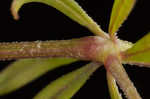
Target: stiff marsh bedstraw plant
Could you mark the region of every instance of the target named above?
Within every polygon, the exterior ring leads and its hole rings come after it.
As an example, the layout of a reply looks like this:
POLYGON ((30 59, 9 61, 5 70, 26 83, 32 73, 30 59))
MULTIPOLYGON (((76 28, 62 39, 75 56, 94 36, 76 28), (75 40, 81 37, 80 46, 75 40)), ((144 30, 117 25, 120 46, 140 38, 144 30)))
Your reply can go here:
POLYGON ((0 60, 5 60, 5 61, 13 59, 20 59, 12 64, 7 68, 3 70, 0 74, 0 84, 2 85, 0 88, 0 95, 3 95, 9 93, 18 89, 42 75, 48 71, 52 70, 59 67, 78 61, 79 60, 90 61, 92 62, 74 71, 64 75, 52 82, 36 95, 33 99, 70 99, 85 83, 92 74, 96 70, 103 65, 107 72, 107 78, 111 99, 123 99, 118 90, 117 83, 128 99, 141 99, 140 95, 137 91, 132 82, 129 78, 122 64, 134 64, 138 66, 146 67, 150 67, 150 44, 149 46, 150 39, 150 35, 149 33, 140 40, 133 44, 131 42, 120 40, 122 39, 117 38, 116 33, 118 29, 121 25, 127 18, 134 6, 137 0, 114 0, 113 8, 112 9, 108 31, 109 33, 104 32, 100 27, 79 5, 75 0, 13 0, 11 10, 14 19, 18 20, 19 18, 18 11, 24 4, 32 2, 38 2, 43 3, 55 8, 76 22, 90 30, 96 36, 90 36, 79 38, 67 40, 44 41, 26 42, 22 42, 18 43, 14 42, 10 43, 0 43, 0 60))

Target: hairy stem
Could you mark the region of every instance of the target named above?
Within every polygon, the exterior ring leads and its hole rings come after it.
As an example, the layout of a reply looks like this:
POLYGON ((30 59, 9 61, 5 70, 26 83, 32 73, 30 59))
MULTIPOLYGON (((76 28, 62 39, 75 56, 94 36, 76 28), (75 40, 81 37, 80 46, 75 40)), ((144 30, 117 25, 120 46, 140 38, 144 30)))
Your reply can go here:
POLYGON ((142 99, 138 93, 136 89, 131 81, 128 76, 126 72, 120 62, 118 58, 119 57, 117 57, 113 55, 109 55, 106 59, 104 65, 105 63, 105 66, 108 72, 110 72, 113 76, 119 85, 122 90, 123 90, 125 94, 128 99, 142 99))
POLYGON ((83 60, 96 60, 97 52, 98 50, 101 51, 97 48, 99 48, 103 47, 105 42, 107 42, 103 38, 95 36, 91 36, 87 37, 84 37, 79 39, 65 40, 46 41, 42 41, 28 42, 23 42, 17 43, 19 42, 7 43, 0 43, 0 60, 8 60, 13 59, 28 58, 45 57, 71 57, 83 60))

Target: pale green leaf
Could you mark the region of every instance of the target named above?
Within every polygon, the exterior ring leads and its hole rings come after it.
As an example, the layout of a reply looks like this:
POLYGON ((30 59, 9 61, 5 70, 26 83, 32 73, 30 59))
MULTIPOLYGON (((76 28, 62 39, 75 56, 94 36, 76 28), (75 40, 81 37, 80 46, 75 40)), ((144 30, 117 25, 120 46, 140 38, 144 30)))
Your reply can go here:
POLYGON ((63 65, 65 65, 76 61, 76 59, 60 58, 49 58, 45 59, 24 59, 17 61, 12 64, 7 68, 0 72, 0 95, 6 94, 15 90, 21 87, 30 82, 38 77, 42 75, 48 71, 54 69, 63 65))
POLYGON ((19 18, 18 13, 18 12, 22 5, 26 4, 27 3, 34 2, 38 2, 46 4, 55 8, 63 13, 69 17, 73 20, 82 25, 86 27, 94 33, 101 36, 106 37, 106 35, 100 28, 96 23, 96 22, 93 21, 91 17, 87 16, 89 15, 87 14, 86 13, 79 5, 75 0, 13 0, 13 2, 11 8, 12 13, 15 19, 18 19, 19 18))
POLYGON ((121 25, 126 19, 131 11, 135 4, 136 0, 114 0, 114 2, 111 15, 109 27, 109 32, 112 37, 113 35, 114 37, 115 33, 121 25))
POLYGON ((118 39, 117 38, 118 47, 120 51, 125 51, 133 46, 133 43, 126 41, 118 39))
POLYGON ((112 73, 107 72, 107 79, 109 90, 109 94, 110 92, 111 99, 122 99, 121 94, 120 94, 115 80, 111 74, 112 73))
POLYGON ((133 45, 133 47, 122 53, 122 57, 124 62, 127 63, 141 65, 149 65, 150 67, 150 33, 149 33, 141 39, 136 43, 133 45))
POLYGON ((45 88, 36 96, 35 95, 34 99, 71 99, 71 98, 84 84, 88 79, 91 74, 99 67, 101 66, 100 64, 96 63, 90 63, 85 66, 81 67, 81 68, 69 73, 70 74, 67 74, 59 78, 51 83, 45 88))

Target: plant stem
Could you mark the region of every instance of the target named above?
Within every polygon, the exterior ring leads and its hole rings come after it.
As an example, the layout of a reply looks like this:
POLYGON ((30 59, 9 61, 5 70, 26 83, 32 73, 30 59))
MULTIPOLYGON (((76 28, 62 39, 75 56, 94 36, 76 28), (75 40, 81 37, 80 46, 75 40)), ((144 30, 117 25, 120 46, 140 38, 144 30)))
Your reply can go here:
POLYGON ((96 60, 97 52, 97 48, 102 48, 105 42, 105 41, 103 38, 95 36, 91 36, 87 37, 84 37, 79 39, 65 40, 46 41, 42 41, 26 42, 22 42, 4 43, 0 43, 0 60, 9 60, 13 59, 28 58, 45 57, 70 57, 79 59, 84 60, 96 60))
POLYGON ((128 76, 122 65, 117 56, 111 55, 109 55, 106 59, 104 63, 105 67, 106 68, 108 72, 110 72, 117 82, 118 83, 120 87, 123 91, 128 99, 142 99, 138 93, 136 89, 131 81, 128 76))

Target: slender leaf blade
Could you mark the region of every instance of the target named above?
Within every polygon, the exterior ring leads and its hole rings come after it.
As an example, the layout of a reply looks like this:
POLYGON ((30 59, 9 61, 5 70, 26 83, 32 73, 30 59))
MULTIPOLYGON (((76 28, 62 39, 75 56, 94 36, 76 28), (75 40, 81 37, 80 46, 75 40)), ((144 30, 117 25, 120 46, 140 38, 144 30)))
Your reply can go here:
POLYGON ((75 0, 13 0, 12 6, 11 7, 11 11, 14 17, 14 19, 19 19, 19 17, 18 12, 22 5, 26 4, 27 3, 34 2, 38 2, 43 3, 55 8, 69 17, 73 20, 80 24, 81 25, 86 27, 94 33, 101 36, 106 37, 106 34, 102 31, 97 23, 90 17, 88 15, 75 0))
POLYGON ((124 51, 125 51, 133 46, 133 43, 126 41, 118 39, 117 38, 118 42, 117 40, 119 50, 123 52, 124 51))
POLYGON ((133 47, 124 52, 122 52, 122 57, 124 62, 127 63, 134 64, 134 63, 138 65, 138 64, 141 65, 139 64, 144 65, 150 65, 150 31, 148 34, 138 41, 136 41, 138 42, 134 44, 133 47))
POLYGON ((107 79, 109 90, 109 94, 110 92, 111 99, 122 99, 122 97, 120 93, 119 92, 116 82, 114 78, 111 74, 112 73, 107 72, 107 79))
POLYGON ((49 59, 49 58, 47 59, 23 59, 15 62, 1 72, 0 73, 0 95, 6 94, 15 90, 23 86, 40 76, 44 74, 48 71, 64 65, 71 63, 76 61, 76 59, 60 58, 53 58, 49 59))
POLYGON ((114 37, 115 33, 121 25, 127 18, 128 16, 135 4, 136 0, 114 0, 114 2, 111 15, 109 27, 109 32, 112 37, 113 35, 114 37))
POLYGON ((99 67, 100 67, 100 64, 96 63, 90 63, 85 66, 81 67, 81 68, 69 73, 70 74, 67 74, 59 78, 51 83, 45 88, 36 96, 35 95, 34 99, 71 99, 71 98, 84 84, 88 79, 91 74, 99 67))

